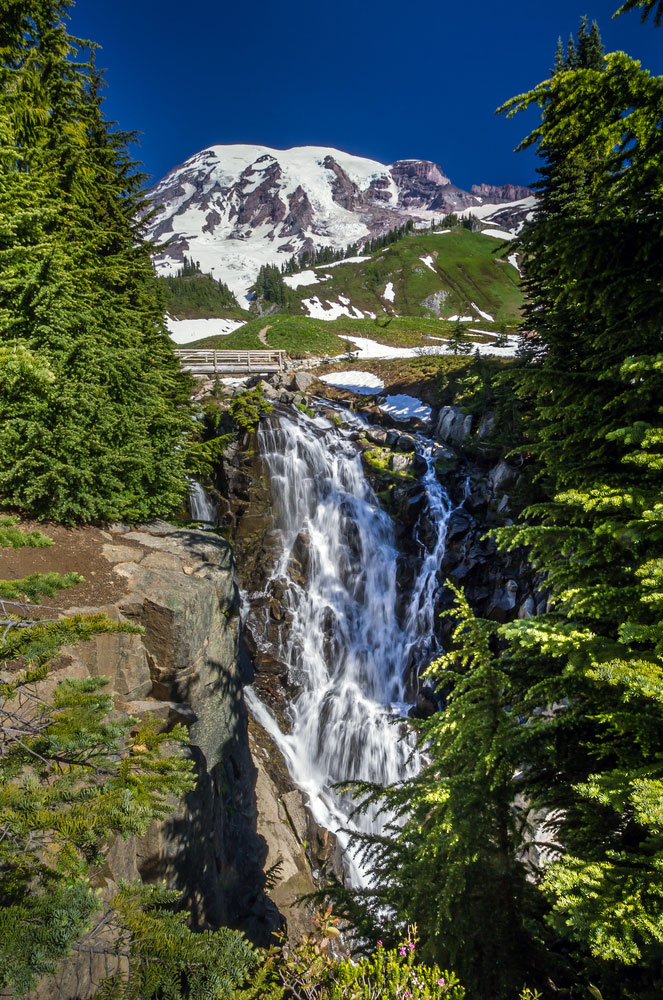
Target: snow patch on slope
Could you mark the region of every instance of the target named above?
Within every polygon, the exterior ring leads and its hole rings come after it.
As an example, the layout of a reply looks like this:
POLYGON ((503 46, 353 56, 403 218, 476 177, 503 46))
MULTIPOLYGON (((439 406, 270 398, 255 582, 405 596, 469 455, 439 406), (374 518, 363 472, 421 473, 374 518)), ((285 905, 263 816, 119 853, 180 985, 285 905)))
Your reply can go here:
POLYGON ((307 310, 310 317, 327 321, 331 321, 344 316, 351 319, 376 318, 375 313, 369 311, 363 312, 351 305, 350 300, 339 295, 340 302, 328 301, 322 302, 316 295, 311 298, 301 300, 307 310))
POLYGON ((352 371, 335 373, 319 376, 319 380, 338 388, 344 389, 366 395, 375 393, 381 391, 384 387, 383 381, 377 376, 369 372, 352 370, 352 371))
POLYGON ((286 285, 292 289, 296 289, 300 287, 318 283, 322 280, 322 276, 318 275, 312 270, 306 270, 293 275, 284 276, 283 280, 286 285))
POLYGON ((488 322, 494 323, 495 321, 494 317, 487 313, 481 310, 475 302, 471 302, 472 306, 480 317, 484 319, 488 322))
POLYGON ((481 235, 495 238, 507 241, 511 241, 515 238, 515 234, 499 230, 489 229, 485 229, 481 231, 481 235))
POLYGON ((177 344, 187 344, 206 337, 228 335, 243 325, 245 321, 219 318, 213 318, 177 320, 167 316, 166 323, 171 339, 177 344))
POLYGON ((383 295, 384 299, 392 303, 394 302, 395 298, 395 294, 393 282, 387 282, 383 295))
POLYGON ((417 398, 406 394, 387 395, 384 403, 380 403, 380 409, 385 413, 389 415, 396 420, 408 420, 413 418, 417 418, 425 422, 430 421, 432 409, 417 398))

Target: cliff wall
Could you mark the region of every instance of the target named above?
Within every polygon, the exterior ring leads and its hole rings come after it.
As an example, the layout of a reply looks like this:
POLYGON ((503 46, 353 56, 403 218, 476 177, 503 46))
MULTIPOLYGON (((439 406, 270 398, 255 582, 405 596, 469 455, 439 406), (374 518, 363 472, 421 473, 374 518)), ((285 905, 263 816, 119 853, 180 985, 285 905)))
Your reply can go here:
MULTIPOLYGON (((181 905, 191 912, 194 927, 230 925, 243 929, 255 940, 266 945, 280 920, 277 909, 264 893, 263 865, 269 849, 257 831, 255 788, 257 774, 249 748, 247 716, 242 697, 242 686, 250 677, 250 665, 241 650, 237 594, 231 546, 217 535, 195 530, 180 530, 161 521, 132 530, 120 525, 105 533, 92 528, 74 538, 67 557, 76 559, 76 539, 80 538, 92 567, 96 554, 110 572, 110 602, 96 609, 143 626, 143 635, 103 635, 64 652, 52 675, 51 684, 64 677, 107 676, 117 712, 140 718, 151 713, 169 726, 179 721, 188 725, 198 776, 197 788, 178 803, 169 819, 153 823, 145 836, 109 843, 96 885, 105 903, 114 896, 119 879, 162 881, 183 892, 181 905)), ((63 963, 55 979, 44 981, 31 998, 37 1000, 56 997, 66 1000, 89 997, 102 977, 117 968, 103 951, 112 938, 102 925, 80 944, 75 955, 63 963)))

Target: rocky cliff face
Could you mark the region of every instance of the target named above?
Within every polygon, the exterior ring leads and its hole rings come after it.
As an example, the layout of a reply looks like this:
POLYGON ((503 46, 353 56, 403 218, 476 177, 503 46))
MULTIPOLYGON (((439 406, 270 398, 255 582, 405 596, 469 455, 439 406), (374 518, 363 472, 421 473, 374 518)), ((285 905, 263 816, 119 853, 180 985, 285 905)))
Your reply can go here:
MULTIPOLYGON (((144 626, 144 635, 104 635, 65 651, 53 675, 53 683, 62 677, 108 676, 117 711, 141 718, 148 714, 163 720, 164 727, 183 721, 190 729, 192 755, 197 765, 198 784, 167 820, 153 823, 145 836, 110 844, 97 887, 105 902, 113 896, 119 879, 163 880, 184 893, 182 903, 198 927, 229 924, 246 930, 257 942, 268 945, 271 931, 281 922, 277 909, 264 893, 263 867, 269 848, 257 830, 255 787, 258 774, 251 757, 242 686, 250 677, 250 664, 242 657, 239 639, 238 598, 231 547, 217 536, 157 522, 132 531, 118 525, 109 533, 97 533, 103 559, 112 564, 120 595, 101 609, 116 620, 125 619, 144 626)), ((55 981, 45 981, 32 1000, 86 998, 109 970, 108 957, 98 953, 98 945, 110 943, 104 928, 71 960, 64 962, 55 981)))
POLYGON ((498 204, 506 202, 515 202, 529 198, 534 195, 534 191, 527 187, 509 184, 498 186, 485 184, 472 185, 471 190, 471 194, 490 204, 498 204))
MULTIPOLYGON (((184 254, 199 261, 203 270, 226 282, 242 301, 263 263, 279 264, 305 250, 329 246, 339 249, 382 233, 411 219, 427 224, 434 218, 453 211, 480 209, 482 219, 491 220, 489 207, 530 198, 532 192, 523 187, 479 185, 467 192, 455 186, 437 163, 423 160, 398 160, 391 166, 326 147, 297 147, 287 150, 270 149, 264 146, 213 146, 194 155, 160 181, 151 192, 156 212, 148 227, 148 236, 156 242, 169 241, 168 248, 156 255, 157 266, 165 274, 180 266, 184 254)), ((515 225, 524 214, 523 205, 511 215, 515 225)))

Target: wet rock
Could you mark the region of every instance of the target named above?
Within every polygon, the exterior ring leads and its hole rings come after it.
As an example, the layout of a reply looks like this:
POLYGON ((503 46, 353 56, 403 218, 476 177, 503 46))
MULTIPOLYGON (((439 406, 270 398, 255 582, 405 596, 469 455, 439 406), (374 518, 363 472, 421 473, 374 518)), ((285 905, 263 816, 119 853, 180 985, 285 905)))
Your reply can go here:
POLYGON ((415 457, 414 454, 393 453, 391 460, 391 467, 394 472, 404 472, 413 469, 415 457))
POLYGON ((532 617, 536 612, 536 608, 534 599, 530 594, 526 599, 519 607, 517 617, 520 619, 524 619, 532 617))
MULTIPOLYGON (((305 532, 300 532, 296 538, 291 551, 291 563, 297 564, 299 576, 307 577, 309 568, 311 538, 305 532)), ((292 577, 292 573, 288 574, 292 577)))
POLYGON ((424 687, 417 695, 415 703, 408 713, 409 718, 423 719, 430 718, 437 710, 437 702, 433 690, 428 687, 424 687))
POLYGON ((462 510, 454 510, 450 517, 447 528, 447 539, 449 542, 456 538, 465 536, 473 527, 475 523, 473 518, 466 512, 462 510))
POLYGON ((377 427, 369 427, 365 435, 368 441, 378 445, 386 445, 388 438, 388 434, 385 429, 377 427))

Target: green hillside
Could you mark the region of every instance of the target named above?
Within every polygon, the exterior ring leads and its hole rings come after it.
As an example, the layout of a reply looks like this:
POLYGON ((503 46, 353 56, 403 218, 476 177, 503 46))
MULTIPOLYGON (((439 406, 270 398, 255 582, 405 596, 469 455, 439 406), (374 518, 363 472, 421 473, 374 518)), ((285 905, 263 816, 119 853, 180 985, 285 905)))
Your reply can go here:
MULTIPOLYGON (((287 351, 291 356, 343 354, 354 347, 343 336, 362 337, 393 347, 419 348, 424 352, 439 345, 453 331, 454 323, 431 319, 411 317, 354 320, 345 318, 327 321, 301 316, 276 314, 252 320, 229 335, 211 336, 186 345, 193 349, 212 348, 227 350, 259 350, 268 347, 287 351), (263 334, 264 340, 260 340, 259 333, 263 334)), ((486 328, 486 335, 468 332, 469 338, 475 342, 492 341, 497 331, 489 333, 492 325, 481 321, 481 326, 486 328)))
POLYGON ((338 303, 348 298, 352 307, 381 316, 386 315, 428 317, 475 313, 470 306, 473 302, 497 322, 518 323, 524 300, 519 284, 519 273, 506 259, 509 253, 508 243, 457 227, 450 232, 412 234, 364 261, 319 266, 313 270, 324 279, 317 283, 293 289, 291 310, 306 309, 301 301, 315 297, 322 302, 338 303), (389 282, 393 284, 394 302, 385 299, 384 293, 389 282), (431 298, 440 292, 437 303, 431 298))

